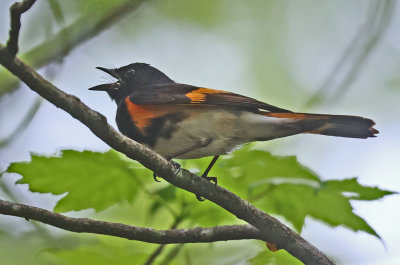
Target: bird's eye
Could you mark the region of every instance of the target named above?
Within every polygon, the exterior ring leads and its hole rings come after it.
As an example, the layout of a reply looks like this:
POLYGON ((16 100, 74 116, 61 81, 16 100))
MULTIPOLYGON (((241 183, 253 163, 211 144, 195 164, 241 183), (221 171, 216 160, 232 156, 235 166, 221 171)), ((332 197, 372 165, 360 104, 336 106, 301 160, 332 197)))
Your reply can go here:
POLYGON ((129 76, 133 76, 135 72, 135 70, 133 69, 129 69, 126 74, 129 76))

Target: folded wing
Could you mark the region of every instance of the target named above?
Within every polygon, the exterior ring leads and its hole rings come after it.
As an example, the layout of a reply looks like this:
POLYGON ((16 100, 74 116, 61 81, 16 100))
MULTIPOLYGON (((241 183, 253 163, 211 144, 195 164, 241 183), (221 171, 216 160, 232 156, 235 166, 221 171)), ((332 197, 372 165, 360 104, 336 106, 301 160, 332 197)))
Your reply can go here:
POLYGON ((159 84, 146 87, 142 90, 136 91, 130 96, 130 100, 135 104, 144 105, 180 104, 208 105, 219 106, 229 106, 241 109, 257 110, 257 109, 271 112, 284 113, 292 112, 251 98, 230 92, 199 87, 184 84, 174 83, 168 83, 166 84, 159 84))

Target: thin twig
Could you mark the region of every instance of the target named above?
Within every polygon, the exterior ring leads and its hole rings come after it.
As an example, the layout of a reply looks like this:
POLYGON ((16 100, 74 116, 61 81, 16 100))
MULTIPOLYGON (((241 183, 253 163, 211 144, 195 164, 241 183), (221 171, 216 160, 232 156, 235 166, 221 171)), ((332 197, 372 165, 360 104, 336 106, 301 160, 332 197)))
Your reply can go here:
MULTIPOLYGON (((78 19, 69 26, 62 29, 55 35, 29 51, 20 56, 34 68, 39 68, 51 62, 59 61, 66 56, 75 48, 103 32, 106 29, 114 25, 119 21, 139 8, 145 0, 132 0, 126 1, 111 9, 105 14, 98 18, 93 19, 93 16, 84 15, 84 16, 78 19)), ((0 95, 14 91, 18 86, 20 80, 15 79, 6 72, 0 72, 0 78, 1 82, 0 95)))
POLYGON ((15 138, 27 128, 35 116, 39 109, 43 101, 41 97, 38 96, 35 100, 31 107, 28 111, 26 115, 20 123, 9 136, 4 139, 0 140, 0 149, 3 148, 13 141, 15 138))
MULTIPOLYGON (((164 249, 166 245, 167 244, 161 244, 161 245, 157 247, 155 251, 151 254, 144 264, 145 265, 151 265, 162 252, 164 249)), ((183 219, 182 217, 177 217, 174 221, 174 222, 170 227, 169 229, 175 229, 183 219)))
POLYGON ((0 214, 20 217, 34 220, 66 230, 81 233, 89 233, 107 235, 133 240, 151 243, 163 244, 184 243, 200 243, 220 241, 248 239, 256 239, 265 240, 259 230, 249 225, 242 225, 220 226, 205 228, 180 229, 158 230, 150 228, 133 226, 117 223, 93 220, 86 218, 75 218, 69 217, 43 209, 18 203, 0 200, 0 214))
POLYGON ((373 1, 369 4, 368 8, 365 22, 356 33, 350 42, 350 43, 344 51, 339 59, 333 68, 320 86, 315 93, 309 100, 306 104, 307 108, 312 106, 319 102, 326 92, 327 91, 332 88, 335 80, 344 69, 346 65, 351 59, 354 55, 357 47, 358 47, 362 44, 363 40, 370 30, 370 29, 375 22, 378 16, 379 10, 380 1, 373 1))
POLYGON ((337 99, 342 98, 347 90, 357 77, 366 63, 370 57, 371 53, 376 46, 382 38, 392 19, 395 9, 395 0, 386 0, 383 5, 382 10, 380 13, 380 19, 372 30, 372 34, 366 42, 363 49, 362 48, 357 58, 355 58, 353 62, 353 66, 342 81, 338 86, 331 98, 333 100, 337 99))
POLYGON ((167 253, 167 254, 164 258, 159 264, 160 265, 167 265, 178 255, 180 251, 183 247, 186 244, 179 244, 175 246, 167 253))
POLYGON ((21 23, 20 18, 21 20, 21 15, 32 7, 32 5, 37 1, 35 0, 26 0, 22 2, 17 2, 13 4, 10 8, 10 17, 11 21, 10 24, 9 39, 7 43, 7 48, 9 52, 12 56, 16 55, 18 51, 18 42, 21 23))
POLYGON ((310 98, 306 104, 306 109, 318 103, 321 103, 322 100, 330 91, 333 92, 326 101, 330 101, 332 102, 336 99, 342 97, 361 71, 366 62, 369 58, 374 47, 378 44, 384 33, 393 15, 395 2, 394 0, 385 0, 381 1, 371 1, 368 8, 365 22, 356 33, 350 43, 337 62, 330 73, 317 90, 317 92, 310 98))
MULTIPOLYGON (((4 181, 4 180, 1 176, 3 174, 0 174, 0 185, 0 189, 12 202, 16 202, 21 201, 21 196, 23 201, 24 200, 25 200, 22 194, 15 194, 15 190, 11 190, 4 181)), ((38 233, 38 235, 44 239, 45 240, 52 240, 52 236, 51 235, 45 228, 42 223, 36 222, 30 222, 30 223, 38 233)))

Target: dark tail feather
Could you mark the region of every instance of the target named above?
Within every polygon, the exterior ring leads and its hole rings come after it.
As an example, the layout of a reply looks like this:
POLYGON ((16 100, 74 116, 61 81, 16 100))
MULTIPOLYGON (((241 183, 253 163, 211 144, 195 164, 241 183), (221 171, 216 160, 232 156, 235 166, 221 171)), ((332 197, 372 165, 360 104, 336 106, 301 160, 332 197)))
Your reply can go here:
POLYGON ((339 115, 310 114, 303 113, 267 113, 266 116, 293 119, 295 124, 304 129, 303 133, 319 134, 323 135, 365 139, 369 137, 374 137, 380 132, 374 128, 375 123, 373 120, 357 116, 339 115))

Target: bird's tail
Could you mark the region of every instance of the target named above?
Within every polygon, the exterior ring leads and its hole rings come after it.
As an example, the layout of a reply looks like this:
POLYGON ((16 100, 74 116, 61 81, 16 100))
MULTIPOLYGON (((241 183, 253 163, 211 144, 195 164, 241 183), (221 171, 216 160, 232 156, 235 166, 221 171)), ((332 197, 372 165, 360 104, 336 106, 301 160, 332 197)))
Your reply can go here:
POLYGON ((268 117, 281 118, 290 120, 289 124, 297 129, 297 133, 306 133, 353 138, 361 138, 365 139, 369 137, 374 137, 380 132, 374 128, 375 123, 373 120, 357 116, 339 115, 314 114, 300 113, 274 113, 271 112, 263 114, 268 117))

